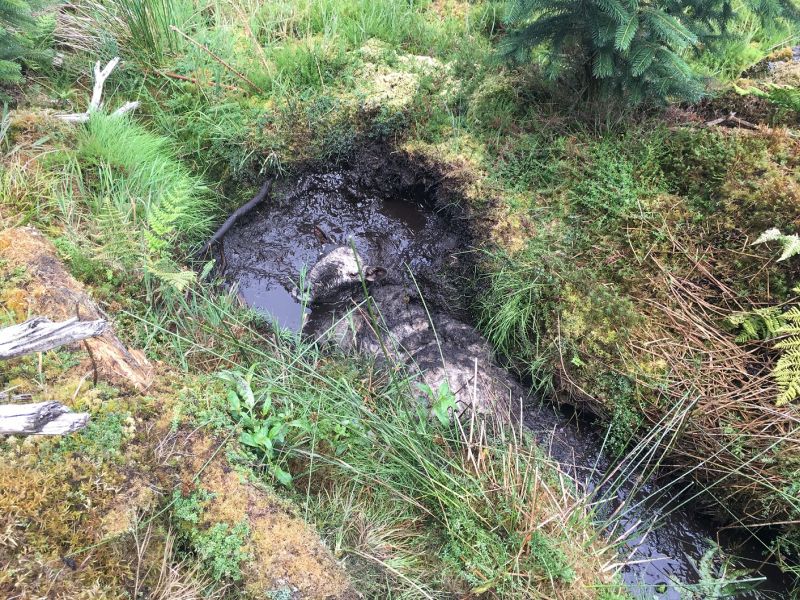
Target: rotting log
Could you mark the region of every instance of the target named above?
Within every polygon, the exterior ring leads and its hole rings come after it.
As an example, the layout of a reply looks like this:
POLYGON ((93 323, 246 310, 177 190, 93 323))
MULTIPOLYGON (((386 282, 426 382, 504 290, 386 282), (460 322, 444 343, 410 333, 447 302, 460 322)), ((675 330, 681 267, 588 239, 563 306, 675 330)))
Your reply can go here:
POLYGON ((55 401, 48 401, 39 403, 23 404, 0 404, 0 435, 60 435, 72 433, 85 427, 89 418, 89 413, 75 413, 65 406, 55 401))
POLYGON ((105 320, 109 325, 102 334, 83 341, 92 363, 96 380, 103 380, 115 386, 135 387, 140 392, 149 388, 152 383, 155 370, 141 351, 127 348, 116 335, 110 320, 92 299, 84 286, 68 273, 59 257, 55 246, 32 226, 0 230, 0 260, 3 264, 0 274, 19 268, 30 275, 21 287, 25 298, 26 310, 29 314, 45 316, 55 321, 78 317, 82 320, 105 320))
POLYGON ((0 360, 12 358, 32 353, 45 351, 100 335, 106 330, 108 323, 104 320, 80 321, 77 317, 59 322, 53 322, 45 317, 36 317, 23 323, 0 329, 0 360))
POLYGON ((237 220, 247 214, 255 208, 269 196, 270 190, 275 180, 270 178, 262 186, 258 193, 249 201, 233 212, 206 243, 197 253, 196 256, 201 257, 205 256, 210 248, 216 243, 220 241, 231 227, 235 224, 237 220))

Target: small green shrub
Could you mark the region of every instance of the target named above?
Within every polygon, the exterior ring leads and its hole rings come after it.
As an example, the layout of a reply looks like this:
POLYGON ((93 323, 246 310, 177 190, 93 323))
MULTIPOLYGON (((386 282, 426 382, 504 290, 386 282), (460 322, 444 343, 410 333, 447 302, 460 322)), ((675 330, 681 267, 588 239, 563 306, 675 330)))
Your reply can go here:
POLYGON ((199 532, 193 537, 192 544, 195 551, 199 557, 207 567, 213 580, 218 581, 226 580, 237 581, 242 578, 241 565, 251 557, 246 550, 246 542, 250 534, 249 525, 245 520, 232 527, 225 523, 217 523, 207 531, 199 532))
MULTIPOLYGON (((687 0, 678 6, 668 0, 662 0, 645 4, 627 0, 592 0, 588 1, 562 0, 555 2, 540 0, 513 0, 507 19, 513 29, 505 41, 504 54, 521 61, 529 59, 532 48, 543 46, 547 55, 545 69, 554 78, 567 72, 577 79, 587 99, 611 95, 632 103, 673 99, 697 100, 704 94, 704 83, 686 59, 692 50, 699 51, 703 42, 728 36, 728 28, 736 14, 729 0, 687 0)), ((745 3, 762 22, 768 23, 777 18, 797 19, 796 10, 790 0, 775 0, 766 4, 757 0, 745 3)))
POLYGON ((190 551, 200 559, 214 581, 238 581, 242 578, 241 565, 251 557, 246 550, 246 543, 250 535, 249 525, 245 520, 233 526, 226 523, 215 523, 212 527, 205 528, 201 525, 203 512, 206 504, 212 497, 206 490, 200 489, 185 497, 179 489, 174 491, 171 505, 173 518, 177 525, 180 536, 190 551))
POLYGON ((497 175, 503 186, 519 191, 527 191, 534 190, 539 193, 552 188, 563 182, 559 176, 563 168, 563 140, 559 139, 554 142, 546 140, 535 134, 527 134, 515 139, 514 144, 500 149, 502 153, 495 160, 495 167, 497 175))
POLYGON ((131 413, 115 413, 97 414, 93 415, 85 429, 73 435, 63 438, 58 446, 58 453, 78 453, 92 460, 99 462, 121 459, 120 453, 127 434, 131 426, 131 413))
POLYGON ((317 443, 332 447, 336 456, 344 455, 349 446, 349 441, 354 434, 351 430, 358 426, 357 421, 350 419, 338 419, 333 415, 316 415, 313 419, 304 412, 297 412, 292 405, 273 404, 273 389, 268 386, 253 391, 252 384, 257 364, 253 364, 246 373, 235 371, 222 371, 216 375, 228 384, 227 398, 230 414, 243 430, 238 441, 256 455, 265 466, 265 470, 283 486, 291 487, 293 480, 292 474, 287 469, 287 452, 312 438, 317 443))
POLYGON ((626 141, 604 140, 589 148, 584 164, 579 167, 581 173, 574 175, 574 182, 569 191, 570 199, 578 209, 600 224, 610 219, 643 216, 647 208, 646 197, 658 191, 644 177, 640 170, 643 165, 638 165, 634 162, 639 156, 630 156, 623 147, 626 141))

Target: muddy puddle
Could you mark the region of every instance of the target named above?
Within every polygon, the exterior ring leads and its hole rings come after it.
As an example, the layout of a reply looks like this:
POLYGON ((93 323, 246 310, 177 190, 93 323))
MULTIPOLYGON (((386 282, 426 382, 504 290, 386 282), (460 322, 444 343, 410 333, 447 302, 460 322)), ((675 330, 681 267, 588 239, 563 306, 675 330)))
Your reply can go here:
MULTIPOLYGON (((394 275, 418 286, 424 296, 440 308, 464 314, 459 302, 447 302, 458 295, 451 273, 464 270, 470 239, 467 231, 453 215, 437 212, 433 199, 435 177, 422 184, 408 185, 405 177, 374 167, 365 174, 363 167, 303 175, 278 187, 271 200, 246 217, 227 234, 218 254, 225 279, 237 287, 242 300, 288 330, 299 331, 305 319, 314 318, 297 293, 304 271, 310 269, 320 256, 334 246, 353 243, 367 263, 386 266, 394 275)), ((694 491, 687 478, 670 477, 670 483, 646 475, 635 459, 621 466, 605 455, 599 428, 589 420, 547 404, 529 410, 525 422, 554 457, 584 490, 597 490, 599 521, 616 511, 622 515, 612 536, 625 538, 620 548, 621 576, 635 597, 669 599, 710 597, 692 586, 699 581, 703 556, 718 543, 734 567, 752 569, 752 578, 763 578, 756 591, 739 592, 730 598, 785 598, 788 584, 777 569, 762 563, 766 546, 757 539, 738 537, 730 530, 722 532, 689 501, 694 491), (603 474, 613 470, 622 474, 613 485, 603 485, 603 474)))
POLYGON ((426 295, 447 286, 441 276, 458 260, 458 251, 463 245, 463 238, 444 216, 426 208, 420 199, 414 198, 413 188, 406 196, 382 197, 360 186, 356 178, 345 171, 304 176, 293 186, 277 190, 272 200, 230 231, 224 239, 221 260, 226 278, 237 285, 240 296, 248 305, 262 312, 284 328, 298 331, 310 311, 301 301, 299 292, 303 276, 324 253, 337 246, 353 244, 363 257, 369 257, 370 264, 383 266, 396 277, 412 283, 411 275, 426 295))

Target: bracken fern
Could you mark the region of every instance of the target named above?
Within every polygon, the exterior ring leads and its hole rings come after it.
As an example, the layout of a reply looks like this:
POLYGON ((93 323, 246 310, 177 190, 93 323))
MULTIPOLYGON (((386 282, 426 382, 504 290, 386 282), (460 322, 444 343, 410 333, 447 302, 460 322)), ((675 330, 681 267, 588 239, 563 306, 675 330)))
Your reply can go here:
POLYGON ((778 406, 791 402, 800 396, 800 307, 795 306, 783 313, 782 318, 786 321, 778 330, 778 334, 785 337, 775 344, 775 348, 783 351, 773 371, 773 375, 779 385, 780 391, 776 402, 778 406))

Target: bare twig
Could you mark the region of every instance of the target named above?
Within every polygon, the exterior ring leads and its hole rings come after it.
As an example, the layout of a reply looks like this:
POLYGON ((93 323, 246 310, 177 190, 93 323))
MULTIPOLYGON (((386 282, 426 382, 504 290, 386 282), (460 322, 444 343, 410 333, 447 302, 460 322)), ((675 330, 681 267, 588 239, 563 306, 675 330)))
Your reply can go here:
POLYGON ((200 86, 204 84, 210 87, 218 86, 231 91, 241 92, 242 88, 228 84, 216 83, 212 81, 202 82, 197 78, 183 75, 168 71, 167 72, 159 71, 157 73, 165 77, 193 83, 196 85, 200 86))
POLYGON ((267 72, 272 72, 274 68, 269 62, 264 51, 263 47, 258 40, 251 28, 248 15, 245 14, 238 2, 234 2, 233 5, 243 25, 248 36, 251 40, 256 50, 262 65, 267 72))
POLYGON ((174 25, 170 25, 170 29, 180 35, 189 42, 209 55, 213 59, 220 64, 227 70, 235 75, 240 79, 245 82, 256 91, 261 92, 262 90, 245 75, 239 71, 211 50, 205 45, 198 42, 183 32, 174 25))

